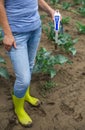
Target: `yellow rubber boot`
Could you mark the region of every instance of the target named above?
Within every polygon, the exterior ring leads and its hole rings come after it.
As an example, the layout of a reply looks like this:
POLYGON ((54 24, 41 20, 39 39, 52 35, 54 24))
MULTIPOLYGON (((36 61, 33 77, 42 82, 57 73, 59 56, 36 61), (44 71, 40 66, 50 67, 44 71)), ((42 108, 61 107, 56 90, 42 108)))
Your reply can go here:
POLYGON ((40 104, 40 100, 37 98, 31 96, 30 93, 30 87, 28 87, 28 88, 25 95, 25 100, 31 104, 31 105, 35 106, 39 106, 40 104))
POLYGON ((14 106, 15 110, 15 114, 16 114, 21 125, 25 126, 26 127, 31 127, 32 125, 32 121, 28 114, 25 112, 24 107, 24 97, 22 98, 17 98, 16 96, 12 95, 14 106))

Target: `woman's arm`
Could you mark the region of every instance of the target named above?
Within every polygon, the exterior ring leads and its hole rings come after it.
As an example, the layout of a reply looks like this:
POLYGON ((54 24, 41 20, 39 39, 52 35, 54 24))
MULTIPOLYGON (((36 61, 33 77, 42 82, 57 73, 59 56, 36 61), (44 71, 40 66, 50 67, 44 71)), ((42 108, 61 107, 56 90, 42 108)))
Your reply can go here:
POLYGON ((5 9, 4 6, 4 0, 0 0, 0 26, 3 28, 5 36, 6 35, 12 35, 10 27, 8 23, 8 22, 5 9))
POLYGON ((9 50, 10 50, 10 49, 12 45, 16 48, 16 44, 13 36, 10 28, 6 14, 5 8, 4 5, 4 0, 0 0, 0 25, 2 28, 4 32, 4 37, 3 42, 5 46, 6 49, 9 50))
POLYGON ((42 10, 49 14, 51 17, 53 19, 55 11, 55 10, 50 7, 44 0, 38 0, 38 2, 41 9, 42 7, 42 10))

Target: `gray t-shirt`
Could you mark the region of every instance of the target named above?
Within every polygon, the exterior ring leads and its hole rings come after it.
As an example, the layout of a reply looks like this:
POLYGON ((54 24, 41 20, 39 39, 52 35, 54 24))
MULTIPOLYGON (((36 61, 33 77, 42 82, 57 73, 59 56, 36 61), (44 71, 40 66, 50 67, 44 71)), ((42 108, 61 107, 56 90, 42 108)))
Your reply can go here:
POLYGON ((5 6, 8 19, 10 27, 11 27, 12 32, 27 32, 32 31, 38 28, 41 24, 40 18, 38 10, 38 0, 5 0, 5 6))

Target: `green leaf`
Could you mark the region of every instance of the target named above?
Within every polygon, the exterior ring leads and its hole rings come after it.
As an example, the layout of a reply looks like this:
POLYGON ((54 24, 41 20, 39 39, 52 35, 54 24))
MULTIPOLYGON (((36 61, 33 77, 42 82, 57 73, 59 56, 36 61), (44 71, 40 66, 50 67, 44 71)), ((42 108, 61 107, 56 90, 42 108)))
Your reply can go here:
POLYGON ((1 57, 0 58, 0 63, 6 64, 5 60, 1 57))
POLYGON ((85 34, 85 25, 80 22, 76 22, 76 27, 78 31, 82 34, 85 34))
POLYGON ((40 15, 41 20, 42 20, 46 17, 45 13, 44 15, 40 15))
POLYGON ((3 67, 0 67, 0 75, 5 78, 8 79, 9 79, 9 75, 7 69, 3 67))
POLYGON ((70 20, 70 17, 63 17, 62 20, 62 24, 68 24, 70 20))
POLYGON ((59 0, 50 0, 51 4, 53 4, 53 5, 59 2, 59 0))
POLYGON ((73 0, 74 2, 74 4, 80 4, 81 2, 81 0, 73 0))
POLYGON ((0 41, 4 40, 3 39, 2 32, 1 26, 0 28, 0 41))
POLYGON ((49 22, 48 25, 43 25, 42 28, 43 26, 43 30, 46 34, 48 38, 49 39, 53 41, 54 41, 55 34, 54 30, 54 26, 53 22, 49 22))
POLYGON ((59 64, 63 64, 69 61, 68 58, 62 55, 57 55, 56 57, 55 55, 56 61, 56 63, 59 64))
MULTIPOLYGON (((71 52, 70 51, 69 47, 70 48, 73 47, 74 49, 74 45, 78 42, 78 38, 74 39, 72 39, 71 35, 70 35, 67 33, 62 33, 64 34, 59 34, 58 41, 57 45, 58 43, 58 45, 62 50, 63 51, 67 53, 71 52)), ((73 54, 73 53, 72 52, 72 54, 73 54)))
POLYGON ((50 75, 52 79, 56 74, 56 70, 52 70, 54 69, 50 70, 50 75))
POLYGON ((69 50, 74 56, 76 53, 76 49, 74 47, 70 47, 72 48, 69 48, 69 50))
POLYGON ((70 6, 71 8, 71 3, 65 2, 64 1, 62 6, 64 7, 62 8, 67 10, 70 6))
POLYGON ((77 38, 73 40, 73 42, 75 45, 78 41, 78 38, 77 38))
POLYGON ((0 40, 1 41, 4 39, 1 37, 0 40))
POLYGON ((85 17, 85 7, 80 7, 78 10, 78 11, 81 15, 85 17))

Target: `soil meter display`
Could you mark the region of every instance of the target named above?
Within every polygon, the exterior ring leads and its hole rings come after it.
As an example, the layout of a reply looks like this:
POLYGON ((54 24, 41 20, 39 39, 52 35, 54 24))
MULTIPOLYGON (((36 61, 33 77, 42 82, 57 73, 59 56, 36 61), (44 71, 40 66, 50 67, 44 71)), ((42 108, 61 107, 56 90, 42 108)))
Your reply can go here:
POLYGON ((59 11, 56 11, 54 15, 54 27, 55 31, 59 31, 60 19, 60 15, 59 11))

